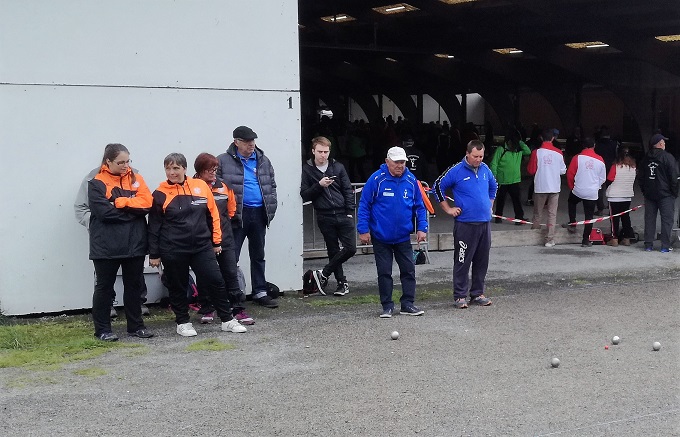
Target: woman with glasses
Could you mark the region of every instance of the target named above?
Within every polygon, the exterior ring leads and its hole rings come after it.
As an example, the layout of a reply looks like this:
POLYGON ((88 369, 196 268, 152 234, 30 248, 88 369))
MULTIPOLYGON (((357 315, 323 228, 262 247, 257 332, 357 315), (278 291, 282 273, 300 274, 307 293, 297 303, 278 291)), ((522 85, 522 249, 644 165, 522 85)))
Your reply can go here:
POLYGON ((124 307, 126 316, 128 336, 147 338, 154 336, 145 326, 142 317, 141 302, 142 280, 145 256, 147 252, 147 231, 146 216, 152 204, 152 196, 142 176, 132 171, 129 150, 121 144, 108 144, 105 149, 100 170, 89 182, 87 192, 90 211, 89 225, 90 257, 95 267, 96 281, 93 298, 92 314, 95 330, 95 337, 103 341, 115 341, 119 338, 112 332, 110 312, 111 298, 118 269, 122 268, 122 277, 124 288, 124 307))
POLYGON ((163 262, 164 271, 168 285, 171 307, 176 317, 176 333, 186 337, 198 335, 190 321, 188 301, 186 292, 189 280, 189 268, 193 270, 202 289, 208 296, 222 322, 221 327, 222 331, 238 333, 246 332, 246 328, 233 317, 224 282, 216 259, 222 252, 222 234, 220 224, 220 216, 211 190, 203 180, 186 176, 187 160, 181 153, 171 153, 163 160, 167 179, 153 192, 153 203, 149 217, 149 238, 150 266, 157 267, 163 262))
MULTIPOLYGON (((239 286, 238 277, 238 270, 235 252, 235 245, 231 223, 231 219, 234 215, 236 210, 236 201, 234 193, 224 182, 216 176, 218 165, 218 160, 215 156, 208 153, 200 153, 193 164, 196 173, 193 177, 203 180, 211 188, 220 216, 222 239, 222 252, 216 257, 225 283, 227 292, 234 316, 242 325, 251 325, 255 323, 242 306, 243 294, 239 286)), ((198 285, 201 320, 202 323, 211 323, 214 318, 214 311, 199 283, 198 285)))

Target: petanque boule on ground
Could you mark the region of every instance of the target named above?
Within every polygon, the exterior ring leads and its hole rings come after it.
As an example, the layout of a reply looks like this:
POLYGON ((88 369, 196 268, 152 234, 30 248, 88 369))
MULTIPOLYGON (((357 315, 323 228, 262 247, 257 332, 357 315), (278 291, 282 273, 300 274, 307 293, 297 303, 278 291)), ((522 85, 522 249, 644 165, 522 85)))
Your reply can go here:
POLYGON ((399 335, 398 331, 393 331, 391 334, 391 339, 393 340, 397 340, 399 338, 400 334, 399 335))

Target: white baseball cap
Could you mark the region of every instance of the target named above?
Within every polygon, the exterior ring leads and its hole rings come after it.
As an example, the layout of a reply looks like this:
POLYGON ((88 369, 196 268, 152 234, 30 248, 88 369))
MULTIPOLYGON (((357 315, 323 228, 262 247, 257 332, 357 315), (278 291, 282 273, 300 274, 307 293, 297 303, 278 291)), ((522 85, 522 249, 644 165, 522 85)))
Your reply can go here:
POLYGON ((388 150, 387 154, 387 158, 393 161, 405 161, 407 160, 407 156, 405 150, 401 147, 393 147, 388 150))

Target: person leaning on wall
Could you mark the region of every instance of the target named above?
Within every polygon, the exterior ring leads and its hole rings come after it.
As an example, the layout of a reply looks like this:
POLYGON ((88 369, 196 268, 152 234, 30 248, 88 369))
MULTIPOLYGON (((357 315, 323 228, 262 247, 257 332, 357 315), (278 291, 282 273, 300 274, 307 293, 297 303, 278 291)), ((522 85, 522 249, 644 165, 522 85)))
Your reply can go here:
POLYGON ((112 332, 110 312, 111 297, 114 293, 113 287, 120 267, 124 286, 124 306, 126 317, 128 335, 143 338, 153 337, 153 333, 145 327, 141 312, 141 290, 145 256, 147 252, 147 229, 146 216, 152 203, 151 194, 142 176, 133 172, 130 166, 130 157, 128 149, 120 144, 107 144, 100 170, 88 183, 87 193, 90 212, 89 226, 90 258, 93 262, 96 274, 92 313, 95 330, 95 337, 103 341, 115 341, 119 338, 112 332))

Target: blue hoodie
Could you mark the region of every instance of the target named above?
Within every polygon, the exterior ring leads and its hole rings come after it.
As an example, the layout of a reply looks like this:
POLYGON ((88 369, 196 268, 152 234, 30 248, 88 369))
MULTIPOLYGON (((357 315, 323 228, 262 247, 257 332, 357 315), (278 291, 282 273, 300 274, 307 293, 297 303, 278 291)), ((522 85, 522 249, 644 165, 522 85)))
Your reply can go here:
POLYGON ((495 199, 498 185, 490 169, 484 162, 476 170, 464 160, 446 170, 435 182, 433 188, 437 202, 445 201, 445 194, 448 189, 452 190, 455 206, 461 208, 461 214, 455 219, 461 222, 474 223, 490 222, 491 218, 491 199, 495 199))
POLYGON ((363 189, 359 205, 358 214, 357 230, 360 235, 370 231, 372 238, 387 244, 395 244, 410 241, 410 235, 413 230, 413 214, 417 217, 417 231, 428 232, 426 211, 417 181, 407 167, 401 177, 395 177, 390 174, 386 164, 382 164, 379 170, 372 174, 369 178, 363 189))

